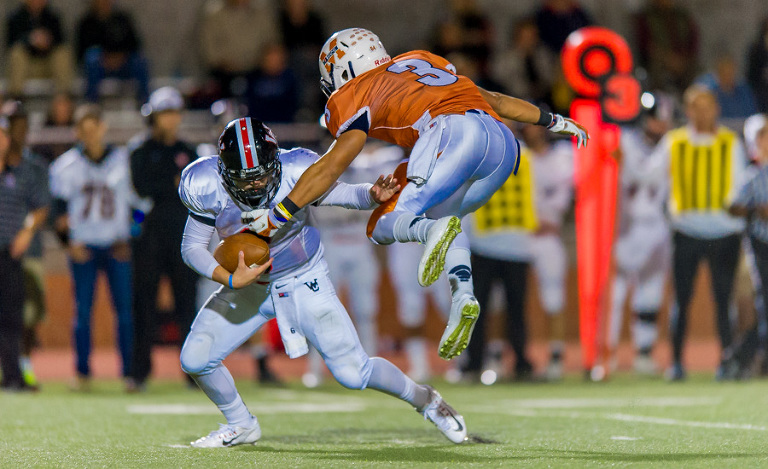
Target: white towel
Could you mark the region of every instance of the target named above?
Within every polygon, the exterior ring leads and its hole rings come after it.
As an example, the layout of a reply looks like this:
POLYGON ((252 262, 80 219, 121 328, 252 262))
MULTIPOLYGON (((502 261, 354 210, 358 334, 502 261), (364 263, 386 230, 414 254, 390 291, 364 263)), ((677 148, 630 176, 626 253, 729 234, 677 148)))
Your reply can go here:
POLYGON ((445 125, 445 116, 441 115, 429 121, 423 128, 419 128, 420 134, 418 139, 411 152, 407 168, 407 177, 408 181, 413 183, 420 187, 428 181, 434 169, 438 155, 440 143, 445 125))
POLYGON ((309 352, 307 340, 301 329, 298 316, 299 312, 299 307, 296 302, 297 301, 295 289, 296 285, 303 285, 295 278, 284 279, 271 283, 270 292, 275 309, 275 313, 279 330, 284 346, 286 354, 292 359, 300 357, 309 352))

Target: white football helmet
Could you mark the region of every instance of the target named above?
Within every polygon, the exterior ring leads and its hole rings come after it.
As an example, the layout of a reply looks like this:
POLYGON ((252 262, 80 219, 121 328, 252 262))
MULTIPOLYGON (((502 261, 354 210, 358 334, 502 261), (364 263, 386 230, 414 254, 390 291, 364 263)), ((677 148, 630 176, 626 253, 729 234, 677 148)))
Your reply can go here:
POLYGON ((390 61, 390 57, 376 34, 368 30, 360 28, 351 28, 335 32, 323 45, 319 58, 319 66, 321 77, 321 87, 328 98, 333 91, 342 86, 355 77, 390 61))

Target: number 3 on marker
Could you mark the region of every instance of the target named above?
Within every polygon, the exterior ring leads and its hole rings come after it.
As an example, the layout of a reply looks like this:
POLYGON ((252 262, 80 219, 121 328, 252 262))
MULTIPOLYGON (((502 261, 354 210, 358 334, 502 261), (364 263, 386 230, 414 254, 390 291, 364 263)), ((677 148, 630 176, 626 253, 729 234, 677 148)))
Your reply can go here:
POLYGON ((434 67, 429 62, 419 59, 405 59, 394 63, 387 68, 387 71, 399 74, 406 72, 410 72, 420 76, 416 81, 428 86, 444 86, 452 84, 458 80, 457 76, 445 70, 434 67))

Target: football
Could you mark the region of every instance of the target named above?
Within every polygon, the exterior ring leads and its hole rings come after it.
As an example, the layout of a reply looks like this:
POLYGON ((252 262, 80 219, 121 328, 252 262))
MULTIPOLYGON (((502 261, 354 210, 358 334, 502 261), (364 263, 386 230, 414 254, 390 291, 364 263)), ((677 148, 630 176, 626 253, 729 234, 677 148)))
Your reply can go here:
POLYGON ((255 264, 261 265, 267 262, 270 257, 270 250, 268 245, 264 240, 253 233, 249 232, 243 232, 228 237, 221 241, 214 251, 213 255, 216 261, 230 273, 236 270, 238 263, 238 256, 240 251, 244 252, 245 261, 246 265, 251 266, 255 264))

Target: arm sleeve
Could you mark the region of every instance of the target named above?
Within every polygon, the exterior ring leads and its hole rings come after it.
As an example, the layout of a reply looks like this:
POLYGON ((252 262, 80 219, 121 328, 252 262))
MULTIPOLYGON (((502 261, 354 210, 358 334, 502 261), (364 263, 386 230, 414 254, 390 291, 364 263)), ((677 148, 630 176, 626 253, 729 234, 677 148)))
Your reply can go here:
POLYGON ((323 206, 338 206, 350 209, 366 210, 370 210, 378 206, 371 196, 370 191, 372 184, 368 183, 356 184, 349 184, 338 182, 320 199, 316 203, 316 205, 323 206))
POLYGON ((734 200, 738 192, 737 192, 744 182, 746 174, 746 157, 743 145, 742 145, 740 140, 737 138, 734 143, 732 163, 732 182, 730 191, 726 199, 729 203, 734 200))
POLYGON ((754 174, 751 174, 752 177, 747 177, 745 182, 741 185, 737 192, 736 196, 733 201, 731 205, 742 207, 749 209, 754 208, 754 196, 753 198, 754 191, 754 174))
POLYGON ((215 268, 219 265, 208 250, 208 246, 214 233, 215 227, 197 220, 194 216, 189 216, 183 233, 181 248, 181 253, 185 264, 201 275, 211 280, 215 268))

